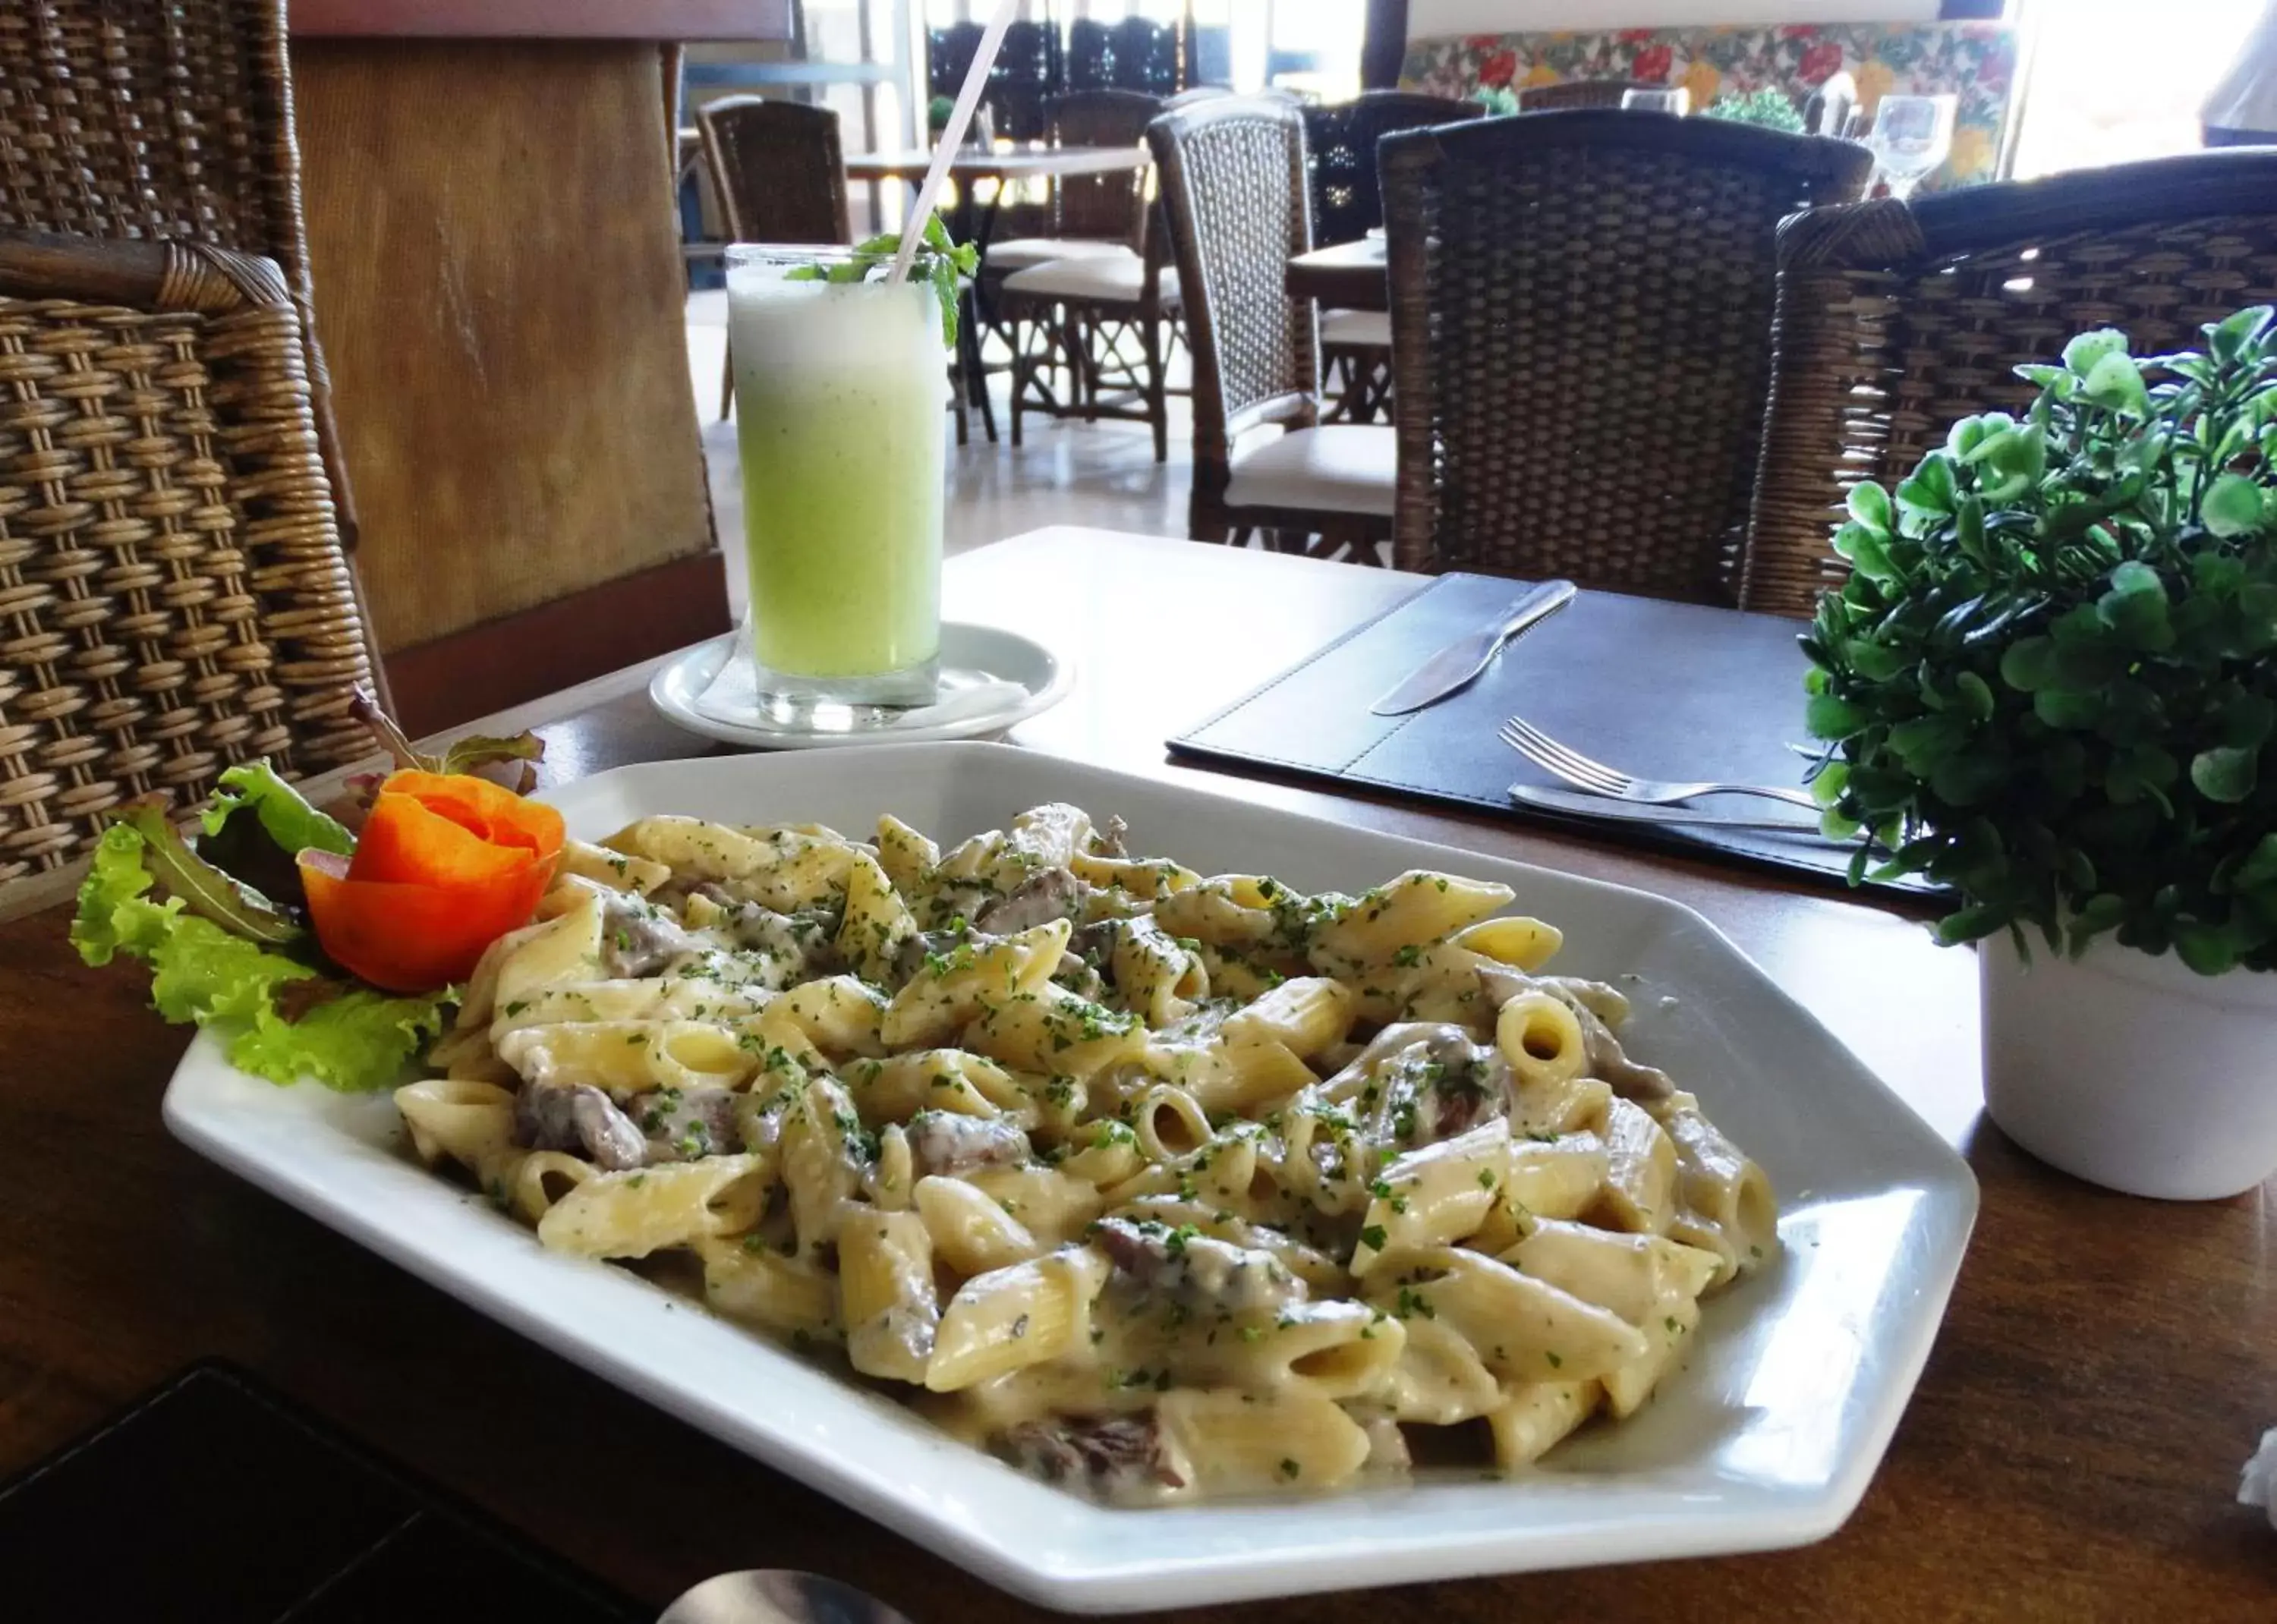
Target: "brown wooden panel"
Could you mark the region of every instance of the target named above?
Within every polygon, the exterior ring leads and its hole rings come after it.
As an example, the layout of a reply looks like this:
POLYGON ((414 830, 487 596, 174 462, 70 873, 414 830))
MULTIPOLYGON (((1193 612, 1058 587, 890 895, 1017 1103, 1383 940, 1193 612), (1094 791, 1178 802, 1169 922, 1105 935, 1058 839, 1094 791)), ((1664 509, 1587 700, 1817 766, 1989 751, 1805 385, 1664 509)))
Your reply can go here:
POLYGON ((671 41, 786 41, 791 37, 789 0, 289 0, 289 27, 295 38, 320 36, 599 39, 637 39, 671 41))
POLYGON ((724 569, 718 553, 681 559, 388 656, 387 665, 395 714, 413 736, 440 731, 717 634, 730 625, 724 569))
POLYGON ((653 44, 321 41, 294 50, 310 256, 343 444, 361 513, 360 563, 382 649, 406 649, 666 562, 715 550, 683 330, 684 280, 667 181, 666 114, 653 44))

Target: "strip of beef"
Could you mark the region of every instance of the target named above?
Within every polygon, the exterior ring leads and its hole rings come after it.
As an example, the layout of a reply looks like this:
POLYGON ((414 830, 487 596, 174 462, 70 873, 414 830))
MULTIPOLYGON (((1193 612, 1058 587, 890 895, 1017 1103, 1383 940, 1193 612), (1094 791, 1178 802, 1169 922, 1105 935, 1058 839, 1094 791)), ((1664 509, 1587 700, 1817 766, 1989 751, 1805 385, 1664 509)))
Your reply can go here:
POLYGON ((900 984, 906 984, 923 970, 928 959, 933 957, 946 958, 971 938, 969 934, 938 930, 922 932, 905 940, 897 950, 894 965, 895 976, 900 984))
POLYGON ((597 1085, 526 1082, 516 1096, 514 1126, 516 1142, 535 1150, 582 1152, 604 1171, 622 1171, 644 1165, 648 1158, 649 1143, 634 1123, 597 1085))
POLYGON ((1268 1252, 1242 1248, 1194 1232, 1189 1226, 1174 1229, 1156 1220, 1131 1220, 1110 1218, 1095 1223, 1090 1234, 1116 1269, 1119 1279, 1152 1297, 1167 1297, 1196 1314, 1275 1309, 1307 1298, 1307 1286, 1268 1252))
POLYGON ((1022 1165, 1032 1155, 1027 1135, 1017 1126, 999 1119, 926 1109, 912 1115, 906 1127, 913 1160, 920 1174, 951 1175, 986 1167, 1022 1165))
POLYGON ((1017 1468, 1050 1484, 1077 1488, 1108 1501, 1151 1497, 1186 1486, 1186 1474, 1169 1457, 1153 1409, 1133 1415, 1061 1418, 1028 1422, 1012 1428, 997 1438, 995 1453, 1017 1468))
POLYGON ((611 978, 643 978, 659 975, 681 958, 704 951, 706 945, 666 913, 637 897, 613 892, 603 902, 602 972, 611 978))
POLYGON ((692 1160, 709 1155, 738 1153, 743 1147, 735 1110, 738 1096, 724 1088, 699 1088, 688 1089, 666 1089, 636 1096, 629 1102, 629 1115, 647 1141, 650 1163, 692 1160))
POLYGON ((1010 935, 1068 916, 1076 905, 1080 884, 1070 869, 1056 867, 1034 874, 1001 899, 991 904, 972 921, 976 930, 991 935, 1010 935))

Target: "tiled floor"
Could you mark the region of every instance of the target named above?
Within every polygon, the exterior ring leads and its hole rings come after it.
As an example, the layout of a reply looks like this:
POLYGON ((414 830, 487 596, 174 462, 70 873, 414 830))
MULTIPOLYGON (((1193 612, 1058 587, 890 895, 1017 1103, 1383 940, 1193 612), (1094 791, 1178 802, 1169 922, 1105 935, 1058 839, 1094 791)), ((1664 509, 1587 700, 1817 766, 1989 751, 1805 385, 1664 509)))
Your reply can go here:
MULTIPOLYGON (((994 381, 1001 444, 988 444, 975 416, 970 445, 949 449, 950 489, 945 544, 951 554, 1047 525, 1077 524, 1148 534, 1184 535, 1190 471, 1191 427, 1184 399, 1172 398, 1169 463, 1154 464, 1147 426, 1133 422, 1086 424, 1031 417, 1021 449, 1010 447, 1003 376, 994 381)), ((745 588, 742 546, 742 497, 734 423, 718 419, 726 315, 724 293, 692 294, 688 313, 690 364, 720 535, 727 561, 731 599, 740 614, 745 588)), ((944 414, 944 432, 953 436, 953 424, 944 414)))

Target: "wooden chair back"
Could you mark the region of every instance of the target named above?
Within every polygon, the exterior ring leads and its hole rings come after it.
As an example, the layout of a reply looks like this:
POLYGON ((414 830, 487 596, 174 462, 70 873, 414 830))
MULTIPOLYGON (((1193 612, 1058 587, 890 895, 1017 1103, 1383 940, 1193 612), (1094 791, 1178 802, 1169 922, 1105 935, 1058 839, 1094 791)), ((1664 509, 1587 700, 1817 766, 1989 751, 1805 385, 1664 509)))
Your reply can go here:
POLYGON ((0 595, 12 629, 0 653, 0 912, 88 853, 103 810, 154 790, 185 808, 204 799, 225 767, 267 755, 296 778, 368 758, 373 740, 349 713, 354 687, 373 683, 378 661, 359 609, 316 429, 314 385, 291 280, 278 262, 193 241, 87 238, 0 229, 0 595))
POLYGON ((1483 117, 1487 110, 1475 102, 1394 90, 1370 90, 1345 102, 1307 106, 1304 111, 1315 245, 1329 246, 1359 240, 1382 225, 1382 206, 1377 171, 1377 143, 1387 133, 1483 117))
POLYGON ((786 244, 842 244, 850 240, 848 192, 838 113, 826 108, 754 96, 734 96, 708 102, 698 110, 698 123, 706 156, 732 236, 736 241, 786 244))
MULTIPOLYGON (((1053 236, 1141 241, 1145 187, 1145 172, 1135 167, 1126 173, 1061 177, 1053 188, 1051 209, 1053 236)), ((1066 147, 1137 147, 1143 143, 1148 125, 1163 110, 1160 98, 1138 92, 1106 89, 1075 92, 1055 99, 1048 109, 1053 143, 1066 147)))
POLYGON ((2215 151, 1930 195, 1910 205, 1886 198, 1798 217, 1782 228, 1770 403, 1741 591, 1742 606, 1801 617, 1847 572, 1829 547, 1849 486, 1866 478, 1891 485, 1906 477, 1960 417, 1988 410, 2022 411, 2037 392, 2013 368, 2053 359, 2076 332, 2109 325, 2127 331, 2138 355, 2200 345, 2200 327, 2251 304, 2277 303, 2277 149, 2215 151))
POLYGON ((1285 287, 1286 262, 1312 245, 1302 110, 1286 97, 1224 95, 1192 102, 1156 118, 1146 133, 1156 162, 1162 209, 1177 263, 1193 373, 1194 500, 1198 512, 1219 507, 1230 475, 1230 445, 1241 434, 1268 423, 1307 428, 1316 422, 1317 329, 1311 301, 1291 299, 1285 287))
POLYGON ((1519 111, 1525 113, 1601 108, 1619 109, 1625 94, 1633 89, 1667 89, 1665 85, 1626 80, 1580 80, 1524 87, 1516 93, 1519 111))
POLYGON ((1382 143, 1398 443, 1397 561, 1406 568, 1567 577, 1611 589, 1705 602, 1732 602, 1769 373, 1777 225, 1796 209, 1860 195, 1873 164, 1864 148, 1733 123, 1595 110, 1512 117, 1390 136, 1382 143))

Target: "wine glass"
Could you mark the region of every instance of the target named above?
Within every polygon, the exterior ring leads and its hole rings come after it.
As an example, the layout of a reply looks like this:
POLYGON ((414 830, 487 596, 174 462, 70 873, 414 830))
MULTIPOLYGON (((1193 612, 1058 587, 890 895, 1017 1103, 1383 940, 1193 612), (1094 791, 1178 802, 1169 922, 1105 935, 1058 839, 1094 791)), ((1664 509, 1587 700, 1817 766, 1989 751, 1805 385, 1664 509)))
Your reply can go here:
POLYGON ((1957 98, 1952 95, 1892 95, 1881 97, 1867 143, 1876 155, 1879 171, 1892 196, 1902 201, 1908 198, 1921 181, 1946 161, 1951 148, 1957 98))
POLYGON ((1687 114, 1691 106, 1688 87, 1678 87, 1666 88, 1631 88, 1624 91, 1620 103, 1622 110, 1661 112, 1680 117, 1687 114))

